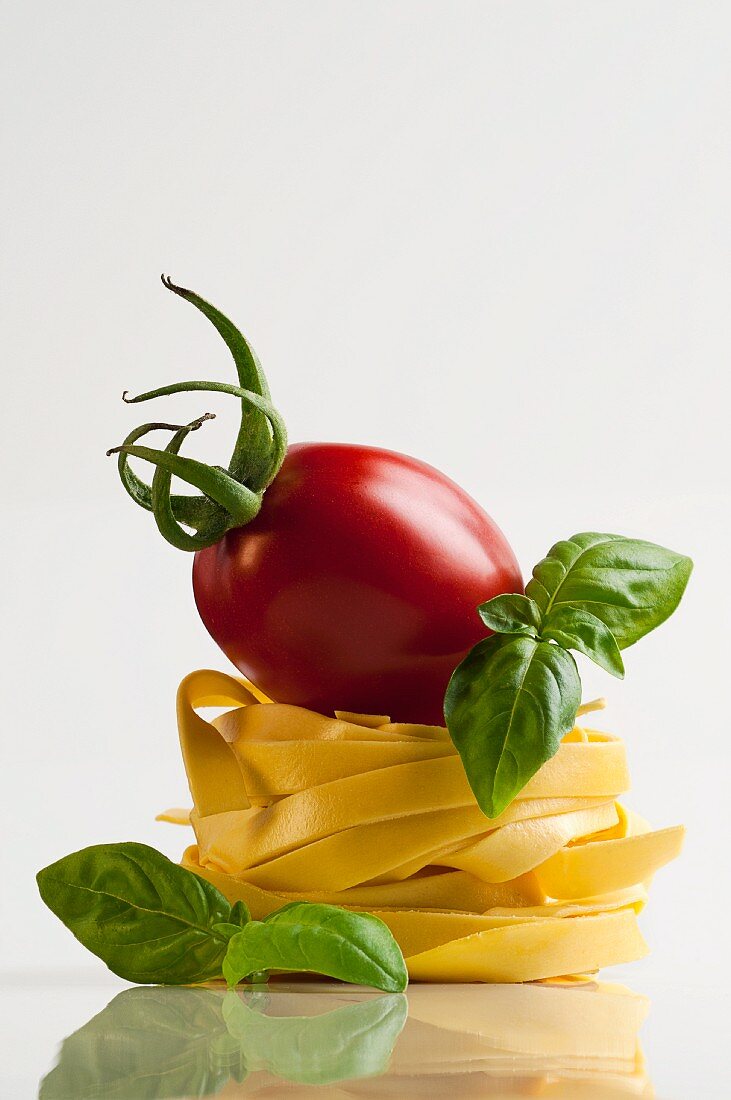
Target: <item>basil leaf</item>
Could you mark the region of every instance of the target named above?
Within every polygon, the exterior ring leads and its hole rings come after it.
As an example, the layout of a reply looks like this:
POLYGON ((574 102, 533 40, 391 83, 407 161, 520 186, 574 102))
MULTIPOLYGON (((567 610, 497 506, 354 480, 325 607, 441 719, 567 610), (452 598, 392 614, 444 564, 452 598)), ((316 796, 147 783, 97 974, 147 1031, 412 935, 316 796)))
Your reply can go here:
POLYGON ((240 1082, 247 1072, 240 1045, 229 1035, 221 1011, 222 995, 207 989, 163 988, 128 988, 115 996, 105 1008, 63 1042, 57 1064, 40 1083, 39 1100, 158 1100, 188 1096, 206 1096, 218 1093, 232 1077, 240 1082))
POLYGON ((552 640, 567 649, 573 649, 582 653, 608 672, 620 679, 624 677, 624 666, 619 648, 613 634, 602 620, 589 612, 569 606, 560 606, 552 611, 541 633, 543 639, 552 640))
POLYGON ((211 931, 222 936, 227 940, 229 940, 240 931, 242 926, 238 924, 234 924, 230 922, 222 922, 213 924, 211 931))
POLYGON ((499 633, 536 636, 541 630, 541 613, 535 601, 521 594, 501 594, 479 606, 477 610, 482 620, 489 629, 499 633))
POLYGON ((526 587, 526 595, 535 601, 545 619, 557 608, 567 606, 589 612, 599 618, 613 634, 620 650, 633 644, 668 618, 679 604, 692 570, 692 563, 689 558, 649 542, 608 534, 585 532, 555 544, 533 571, 533 576, 526 587))
POLYGON ((251 920, 251 915, 249 909, 242 900, 238 900, 232 905, 229 919, 232 923, 242 927, 251 920))
POLYGON ((226 922, 217 923, 212 926, 213 931, 219 933, 229 940, 240 931, 243 926, 251 920, 250 912, 244 902, 239 900, 231 907, 231 911, 228 919, 226 922))
POLYGON ((267 1016, 254 1011, 234 991, 229 991, 223 1003, 223 1015, 230 1034, 240 1043, 249 1071, 265 1070, 281 1078, 302 1084, 323 1085, 338 1081, 376 1075, 384 1072, 407 1015, 407 1001, 403 994, 390 994, 366 1000, 314 1016, 292 1017, 267 1016))
POLYGON ((408 977, 402 953, 391 932, 381 920, 370 914, 351 912, 337 906, 304 902, 294 902, 271 914, 263 921, 251 921, 230 941, 223 965, 223 975, 231 986, 253 972, 263 970, 308 971, 390 992, 401 992, 407 985, 408 977))
POLYGON ((215 887, 144 844, 132 843, 94 845, 68 856, 38 872, 37 881, 42 899, 85 947, 104 961, 115 974, 135 983, 195 983, 219 976, 229 937, 213 928, 230 920, 231 905, 215 887))
POLYGON ((445 715, 451 737, 460 754, 471 787, 479 805, 488 817, 495 817, 502 812, 540 767, 555 754, 562 738, 573 726, 581 697, 581 686, 575 662, 570 653, 556 645, 526 637, 495 635, 476 645, 452 675, 445 698, 445 715))

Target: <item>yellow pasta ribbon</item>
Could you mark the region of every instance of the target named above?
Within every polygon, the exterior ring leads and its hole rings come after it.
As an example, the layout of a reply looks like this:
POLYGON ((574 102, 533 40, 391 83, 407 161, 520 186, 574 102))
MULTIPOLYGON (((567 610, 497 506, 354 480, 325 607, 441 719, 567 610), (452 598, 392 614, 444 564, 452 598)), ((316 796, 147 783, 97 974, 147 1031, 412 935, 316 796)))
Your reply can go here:
POLYGON ((637 914, 646 901, 645 887, 656 870, 679 853, 684 832, 680 826, 655 832, 616 801, 630 785, 623 742, 609 734, 577 727, 566 736, 558 750, 500 816, 489 820, 477 805, 446 728, 391 723, 388 717, 339 712, 332 718, 269 700, 250 684, 217 672, 200 670, 185 678, 177 694, 180 740, 194 806, 192 811, 168 810, 160 819, 193 825, 197 843, 186 850, 182 864, 212 882, 232 901, 243 900, 257 919, 295 899, 321 901, 375 913, 389 925, 403 950, 411 979, 444 982, 522 982, 588 972, 641 957, 648 951, 637 925, 637 914), (210 722, 198 714, 198 707, 234 707, 210 722))

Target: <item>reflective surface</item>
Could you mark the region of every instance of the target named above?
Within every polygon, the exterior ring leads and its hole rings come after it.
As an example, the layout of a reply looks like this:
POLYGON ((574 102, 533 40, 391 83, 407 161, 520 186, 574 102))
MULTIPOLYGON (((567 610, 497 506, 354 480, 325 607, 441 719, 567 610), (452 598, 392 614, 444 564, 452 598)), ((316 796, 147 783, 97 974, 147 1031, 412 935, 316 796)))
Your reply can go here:
POLYGON ((654 1096, 639 1044, 639 1030, 649 1010, 649 1000, 620 985, 601 983, 554 985, 412 985, 406 994, 381 994, 326 982, 279 983, 232 993, 220 987, 192 988, 137 987, 121 990, 100 1012, 62 1042, 56 1065, 42 1078, 38 1094, 41 1100, 93 1100, 112 1097, 123 1100, 201 1097, 310 1097, 319 1093, 334 1097, 492 1097, 539 1096, 572 1100, 654 1096))

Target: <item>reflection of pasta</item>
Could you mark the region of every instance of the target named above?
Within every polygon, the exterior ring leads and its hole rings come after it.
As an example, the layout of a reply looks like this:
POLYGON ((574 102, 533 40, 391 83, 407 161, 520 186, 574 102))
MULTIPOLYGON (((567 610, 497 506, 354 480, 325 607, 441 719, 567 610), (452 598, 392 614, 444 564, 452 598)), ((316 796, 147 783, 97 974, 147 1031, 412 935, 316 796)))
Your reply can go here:
MULTIPOLYGON (((532 984, 483 987, 474 985, 410 986, 407 991, 408 1017, 383 1076, 341 1081, 327 1087, 327 1095, 338 1100, 406 1100, 448 1096, 457 1100, 536 1096, 566 1100, 615 1100, 654 1096, 637 1036, 649 1009, 649 1002, 623 986, 603 983, 567 985, 532 984)), ((271 985, 268 1016, 307 1016, 342 1009, 344 1003, 358 1003, 365 994, 344 988, 334 993, 331 985, 271 985)), ((289 1100, 312 1100, 312 1086, 287 1083, 255 1065, 243 1086, 230 1082, 219 1095, 229 1099, 284 1096, 289 1100)), ((366 1033, 362 1037, 364 1047, 372 1038, 366 1033)))
MULTIPOLYGON (((181 685, 177 702, 181 743, 195 808, 189 816, 199 842, 185 852, 183 864, 212 881, 230 900, 243 899, 257 918, 296 898, 325 901, 373 911, 391 927, 406 957, 412 980, 517 982, 590 971, 641 957, 647 950, 635 920, 646 899, 645 887, 655 870, 679 853, 682 827, 654 831, 614 801, 629 785, 623 742, 608 735, 577 728, 567 735, 559 750, 498 819, 487 819, 476 804, 459 759, 445 728, 390 723, 385 716, 342 715, 331 719, 297 707, 271 703, 247 684, 220 673, 192 673, 181 685), (210 723, 196 713, 196 706, 236 706, 210 723)), ((189 820, 186 812, 161 815, 168 820, 189 820)))

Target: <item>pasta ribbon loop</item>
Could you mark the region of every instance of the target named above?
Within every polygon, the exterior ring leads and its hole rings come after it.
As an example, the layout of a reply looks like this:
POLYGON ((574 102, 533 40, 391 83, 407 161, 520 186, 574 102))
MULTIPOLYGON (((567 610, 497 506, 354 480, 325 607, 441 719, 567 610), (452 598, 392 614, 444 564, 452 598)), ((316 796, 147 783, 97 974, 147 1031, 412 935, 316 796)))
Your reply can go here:
MULTIPOLYGON (((210 670, 188 675, 178 693, 178 719, 182 751, 194 804, 189 816, 197 840, 184 854, 182 864, 215 884, 231 901, 242 900, 259 919, 291 900, 313 900, 373 912, 388 924, 404 952, 411 979, 444 982, 524 982, 592 972, 604 966, 641 958, 648 950, 636 923, 653 873, 681 851, 683 827, 655 831, 617 801, 630 785, 623 741, 609 734, 577 727, 566 735, 558 751, 498 818, 488 819, 477 806, 456 751, 444 728, 390 723, 389 718, 340 712, 331 718, 297 707, 274 703, 247 682, 210 670), (204 706, 233 707, 209 722, 197 712, 204 706)), ((186 821, 185 810, 164 814, 165 820, 186 821)))

